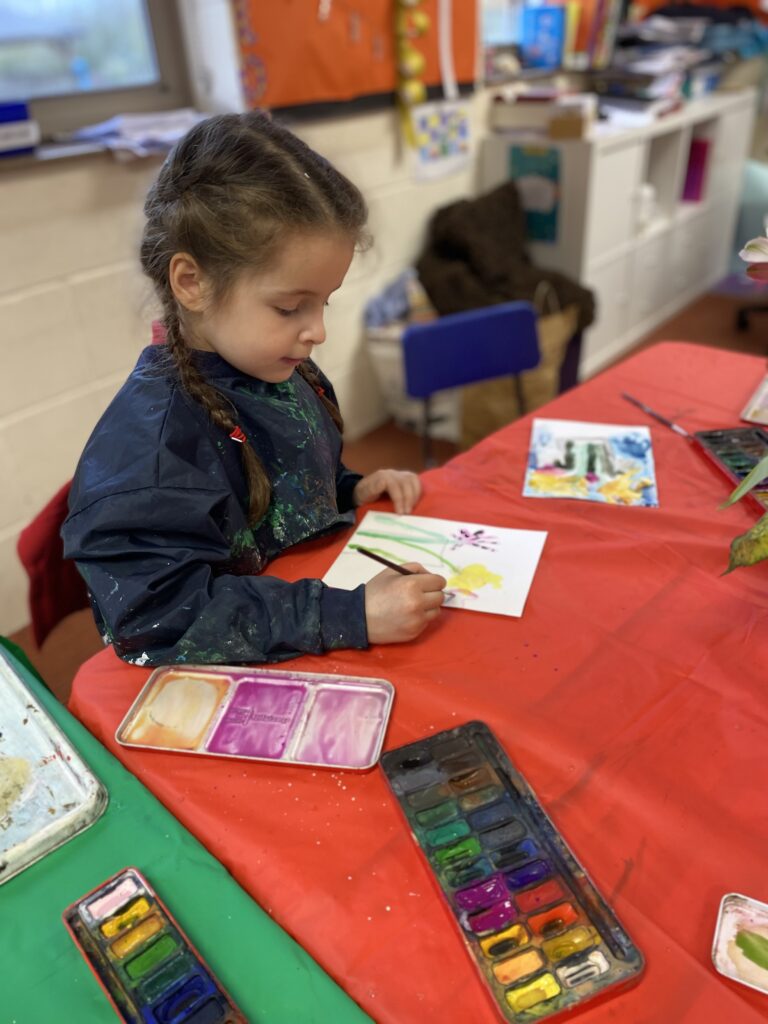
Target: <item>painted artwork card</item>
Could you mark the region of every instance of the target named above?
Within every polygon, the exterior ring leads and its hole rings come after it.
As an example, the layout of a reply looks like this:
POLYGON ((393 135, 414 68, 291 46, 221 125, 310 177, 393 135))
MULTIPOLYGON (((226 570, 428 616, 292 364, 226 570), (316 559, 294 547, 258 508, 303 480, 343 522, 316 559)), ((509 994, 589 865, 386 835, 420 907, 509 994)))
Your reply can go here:
POLYGON ((367 512, 345 547, 323 578, 326 585, 350 590, 369 581, 382 570, 382 566, 360 553, 358 549, 363 547, 397 564, 416 562, 447 579, 445 608, 458 608, 517 617, 521 616, 546 538, 546 532, 521 530, 426 517, 377 512, 367 512))
POLYGON ((745 421, 768 426, 768 375, 761 382, 759 386, 741 413, 741 419, 745 421))
POLYGON ((570 498, 610 504, 640 507, 659 507, 650 430, 646 427, 558 420, 534 419, 523 493, 525 497, 570 498))

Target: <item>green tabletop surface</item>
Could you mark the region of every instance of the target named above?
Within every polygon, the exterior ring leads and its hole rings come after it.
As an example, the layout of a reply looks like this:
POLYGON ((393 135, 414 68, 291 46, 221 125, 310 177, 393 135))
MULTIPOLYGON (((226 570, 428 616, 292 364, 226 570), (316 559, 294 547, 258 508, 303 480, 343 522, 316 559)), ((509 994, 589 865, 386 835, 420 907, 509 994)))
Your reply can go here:
POLYGON ((362 1024, 371 1020, 343 991, 238 885, 219 862, 65 709, 35 676, 19 650, 1 637, 0 644, 13 668, 110 793, 105 814, 89 828, 0 887, 0 1024, 51 1024, 62 1021, 84 1024, 111 1024, 117 1017, 62 923, 61 911, 127 865, 138 868, 152 885, 251 1024, 362 1024))

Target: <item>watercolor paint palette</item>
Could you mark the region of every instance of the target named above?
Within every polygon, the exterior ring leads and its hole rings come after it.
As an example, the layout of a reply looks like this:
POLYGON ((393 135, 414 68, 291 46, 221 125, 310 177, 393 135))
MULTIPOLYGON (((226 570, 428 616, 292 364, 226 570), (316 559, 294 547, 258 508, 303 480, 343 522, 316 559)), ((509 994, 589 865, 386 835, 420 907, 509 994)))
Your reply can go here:
POLYGON ((768 904, 737 893, 729 893, 722 898, 712 948, 712 960, 718 972, 731 979, 768 995, 768 904))
POLYGON ((66 909, 63 916, 65 925, 121 1019, 129 1024, 246 1024, 245 1019, 189 941, 175 920, 141 873, 134 868, 126 868, 66 909))
POLYGON ((378 760, 394 697, 392 683, 379 679, 223 666, 175 666, 155 669, 116 732, 116 740, 126 746, 322 767, 358 770, 370 769, 378 760))
POLYGON ((644 959, 543 810, 527 782, 513 766, 485 723, 473 722, 383 754, 380 764, 441 890, 502 1018, 514 1023, 538 1020, 580 1007, 589 1000, 613 993, 639 979, 644 959))
MULTIPOLYGON (((720 429, 696 432, 693 436, 699 444, 704 455, 735 485, 741 482, 758 462, 768 454, 768 432, 760 427, 720 429)), ((755 505, 762 513, 768 509, 768 478, 761 483, 743 499, 755 505)))
POLYGON ((106 808, 108 799, 106 790, 81 759, 62 732, 16 673, 8 660, 0 650, 0 885, 92 825, 106 808))

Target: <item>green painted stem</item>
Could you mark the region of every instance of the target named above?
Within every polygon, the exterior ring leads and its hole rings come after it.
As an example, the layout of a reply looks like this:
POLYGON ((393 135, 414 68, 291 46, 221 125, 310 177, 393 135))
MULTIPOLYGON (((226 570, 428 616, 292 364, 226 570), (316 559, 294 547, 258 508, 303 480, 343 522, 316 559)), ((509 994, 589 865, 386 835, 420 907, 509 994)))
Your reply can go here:
MULTIPOLYGON (((358 536, 363 536, 389 540, 394 541, 401 544, 421 551, 437 559, 442 562, 456 574, 460 571, 458 567, 453 564, 443 556, 429 549, 410 540, 403 538, 386 534, 375 533, 367 531, 358 531, 358 536)), ((377 553, 384 554, 380 549, 377 553)), ((444 541, 445 537, 440 539, 444 541)))

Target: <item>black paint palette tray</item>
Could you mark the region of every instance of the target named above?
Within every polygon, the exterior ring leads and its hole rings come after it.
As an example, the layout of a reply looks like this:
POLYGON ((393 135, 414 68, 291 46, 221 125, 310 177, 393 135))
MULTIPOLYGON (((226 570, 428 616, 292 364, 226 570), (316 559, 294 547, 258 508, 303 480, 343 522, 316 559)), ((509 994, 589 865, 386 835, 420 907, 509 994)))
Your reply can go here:
MULTIPOLYGON (((768 452, 768 431, 756 426, 747 428, 730 428, 695 432, 692 436, 698 444, 703 455, 717 467, 734 485, 738 485, 768 452)), ((743 499, 749 502, 761 512, 768 511, 768 477, 743 499)))
POLYGON ((581 1007, 585 1002, 612 994, 638 980, 644 965, 642 956, 542 808, 530 786, 514 767, 484 722, 472 722, 383 754, 380 763, 412 831, 450 908, 467 947, 487 985, 502 1020, 516 1024, 545 1019, 581 1007))

